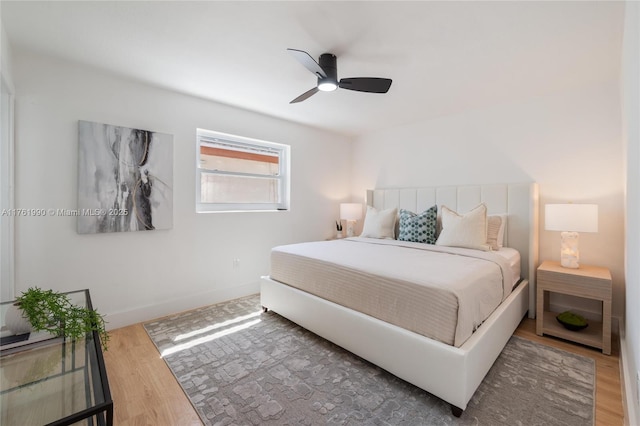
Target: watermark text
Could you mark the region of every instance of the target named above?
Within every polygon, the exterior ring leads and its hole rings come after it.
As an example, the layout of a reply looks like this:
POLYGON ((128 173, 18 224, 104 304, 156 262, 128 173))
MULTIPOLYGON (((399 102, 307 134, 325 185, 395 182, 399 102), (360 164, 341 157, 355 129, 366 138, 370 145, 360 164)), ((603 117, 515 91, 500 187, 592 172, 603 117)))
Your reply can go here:
POLYGON ((123 209, 112 208, 106 209, 101 208, 93 209, 74 209, 52 208, 14 208, 12 209, 2 209, 0 212, 0 216, 7 217, 40 217, 51 216, 55 217, 80 216, 125 216, 129 215, 129 209, 123 209))

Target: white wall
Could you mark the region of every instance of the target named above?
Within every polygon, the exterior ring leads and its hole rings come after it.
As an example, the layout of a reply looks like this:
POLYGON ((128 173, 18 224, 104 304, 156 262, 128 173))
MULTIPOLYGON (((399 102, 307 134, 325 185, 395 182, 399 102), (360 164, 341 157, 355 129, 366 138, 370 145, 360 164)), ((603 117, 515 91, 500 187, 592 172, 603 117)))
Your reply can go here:
MULTIPOLYGON (((3 25, 0 19, 0 209, 11 209, 13 205, 13 93, 12 53, 10 44, 3 25)), ((0 302, 14 299, 14 257, 13 228, 14 218, 8 215, 1 215, 0 220, 0 302)), ((2 10, 0 4, 0 17, 2 10)))
MULTIPOLYGON (((1 19, 0 20, 0 72, 2 75, 8 88, 11 92, 13 91, 12 52, 11 46, 1 19)), ((0 18, 2 9, 0 3, 0 18)))
MULTIPOLYGON (((12 210, 13 205, 13 95, 9 90, 3 75, 0 75, 0 208, 3 212, 12 210)), ((0 301, 9 301, 14 299, 14 270, 13 266, 14 256, 13 231, 14 217, 3 213, 0 217, 0 301)))
MULTIPOLYGON (((623 184, 620 98, 617 80, 580 90, 527 100, 514 104, 494 106, 428 121, 410 124, 361 137, 355 141, 353 153, 354 163, 352 194, 357 199, 363 199, 365 190, 374 187, 408 187, 438 185, 537 181, 540 189, 541 227, 544 223, 544 204, 569 201, 599 204, 599 232, 595 234, 582 233, 580 237, 581 262, 611 268, 614 282, 614 315, 621 316, 624 310, 624 235, 623 184)), ((559 260, 560 233, 540 230, 540 260, 559 260)), ((585 303, 580 308, 587 314, 599 315, 600 309, 597 303, 585 303)), ((564 304, 569 302, 555 297, 555 303, 564 304)))
POLYGON ((640 311, 637 306, 640 298, 640 147, 640 3, 627 1, 625 5, 625 29, 623 49, 622 90, 624 119, 624 136, 626 147, 626 242, 626 259, 625 263, 626 281, 626 309, 625 328, 621 346, 626 401, 625 406, 627 410, 627 424, 636 425, 640 420, 640 397, 637 378, 640 373, 640 311))
POLYGON ((16 206, 20 208, 76 209, 77 203, 78 119, 157 131, 174 135, 174 224, 172 230, 162 231, 82 235, 76 234, 74 217, 19 217, 16 222, 16 285, 18 293, 34 285, 61 291, 89 288, 95 305, 100 313, 106 313, 110 328, 256 292, 260 275, 268 274, 270 248, 279 244, 326 238, 334 233, 334 221, 338 216, 338 202, 348 198, 350 157, 335 156, 351 142, 346 138, 273 118, 126 80, 75 64, 16 50, 14 54, 16 97, 16 206), (218 213, 195 214, 195 181, 196 131, 197 127, 292 145, 291 212, 218 213), (240 258, 240 267, 233 268, 233 258, 240 258))

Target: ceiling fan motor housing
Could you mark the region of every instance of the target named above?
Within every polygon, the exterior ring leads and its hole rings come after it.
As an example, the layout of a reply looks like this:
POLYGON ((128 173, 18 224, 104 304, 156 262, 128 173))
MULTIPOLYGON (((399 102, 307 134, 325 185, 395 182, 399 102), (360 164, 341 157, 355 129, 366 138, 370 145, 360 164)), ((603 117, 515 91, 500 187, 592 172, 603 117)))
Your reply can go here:
POLYGON ((336 56, 330 53, 323 53, 319 58, 319 63, 320 67, 325 71, 326 77, 318 77, 318 89, 328 91, 334 90, 338 87, 337 72, 337 61, 336 56))

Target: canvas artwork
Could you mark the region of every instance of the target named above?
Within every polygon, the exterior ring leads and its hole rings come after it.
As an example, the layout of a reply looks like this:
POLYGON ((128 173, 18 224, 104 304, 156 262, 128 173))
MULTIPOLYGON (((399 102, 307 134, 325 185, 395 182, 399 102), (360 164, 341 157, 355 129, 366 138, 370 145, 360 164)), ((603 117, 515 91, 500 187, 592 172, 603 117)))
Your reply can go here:
POLYGON ((85 121, 79 121, 79 151, 78 214, 77 231, 82 234, 93 233, 122 232, 167 229, 172 228, 173 210, 173 139, 172 135, 137 129, 85 121))

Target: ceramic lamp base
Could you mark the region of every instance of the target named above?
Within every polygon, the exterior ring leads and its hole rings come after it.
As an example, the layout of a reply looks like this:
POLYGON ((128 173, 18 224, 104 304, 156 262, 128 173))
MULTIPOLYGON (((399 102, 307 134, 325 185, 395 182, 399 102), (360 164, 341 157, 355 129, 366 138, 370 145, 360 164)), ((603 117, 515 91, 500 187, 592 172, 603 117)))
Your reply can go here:
POLYGON ((561 232, 561 266, 568 268, 575 269, 579 268, 579 234, 576 232, 561 232))
POLYGON ((354 235, 354 229, 355 221, 351 220, 347 220, 346 222, 347 226, 347 237, 353 237, 354 235))

